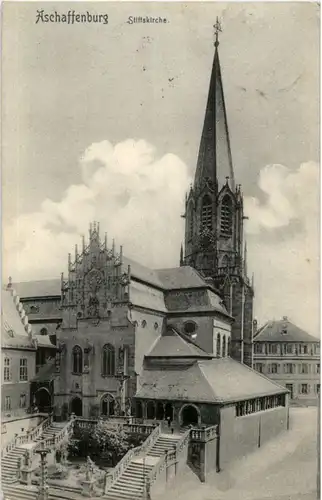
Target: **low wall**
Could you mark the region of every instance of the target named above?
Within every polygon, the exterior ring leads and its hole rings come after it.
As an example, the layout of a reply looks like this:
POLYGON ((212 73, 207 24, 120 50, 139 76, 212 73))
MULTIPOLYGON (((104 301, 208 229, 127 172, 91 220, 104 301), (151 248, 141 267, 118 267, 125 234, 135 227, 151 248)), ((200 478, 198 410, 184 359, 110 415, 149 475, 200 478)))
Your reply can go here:
POLYGON ((222 408, 221 414, 220 435, 220 450, 219 461, 220 469, 225 469, 226 466, 234 460, 247 454, 253 451, 278 434, 282 431, 287 429, 288 421, 288 407, 280 407, 239 417, 235 417, 235 406, 233 405, 228 407, 222 408))
POLYGON ((39 425, 47 416, 43 415, 35 414, 37 415, 30 415, 23 417, 19 417, 1 421, 1 449, 9 442, 14 438, 15 434, 21 435, 33 429, 39 425))

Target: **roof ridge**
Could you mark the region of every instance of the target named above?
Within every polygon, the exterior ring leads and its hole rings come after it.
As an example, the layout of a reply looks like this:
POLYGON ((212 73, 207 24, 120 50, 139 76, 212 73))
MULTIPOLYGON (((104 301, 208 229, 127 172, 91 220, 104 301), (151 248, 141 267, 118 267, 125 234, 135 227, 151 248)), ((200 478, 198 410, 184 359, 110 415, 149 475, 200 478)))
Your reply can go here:
MULTIPOLYGON (((9 278, 9 282, 6 288, 6 291, 10 293, 12 299, 15 306, 21 322, 30 340, 32 340, 33 335, 33 331, 28 319, 25 308, 20 300, 20 298, 15 290, 12 285, 12 283, 9 278)), ((12 326, 6 321, 5 321, 9 327, 13 330, 12 326)), ((20 335, 18 334, 18 336, 22 336, 20 335)))

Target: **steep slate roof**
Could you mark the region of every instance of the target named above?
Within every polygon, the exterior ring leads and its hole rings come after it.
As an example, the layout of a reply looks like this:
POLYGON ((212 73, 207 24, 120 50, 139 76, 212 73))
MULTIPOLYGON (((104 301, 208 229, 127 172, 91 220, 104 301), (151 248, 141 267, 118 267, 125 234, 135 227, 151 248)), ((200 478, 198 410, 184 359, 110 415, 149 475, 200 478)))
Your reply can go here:
MULTIPOLYGON (((23 321, 23 316, 25 316, 22 305, 20 303, 21 314, 18 310, 15 301, 15 297, 12 295, 11 290, 3 290, 1 298, 2 331, 1 340, 1 347, 9 347, 34 348, 31 337, 26 330, 23 321)), ((28 327, 31 332, 30 324, 28 327)))
POLYGON ((37 344, 37 347, 45 347, 49 348, 56 349, 56 346, 53 344, 52 343, 48 335, 34 335, 34 337, 32 337, 36 340, 37 344))
POLYGON ((161 280, 163 284, 163 288, 167 290, 175 289, 192 288, 198 288, 207 286, 207 284, 196 270, 189 266, 180 267, 165 269, 160 269, 156 271, 161 280))
POLYGON ((157 340, 152 347, 152 348, 145 357, 150 358, 200 358, 205 359, 213 357, 210 354, 204 351, 184 336, 180 335, 173 327, 168 327, 168 330, 161 336, 157 340))
POLYGON ((289 321, 288 319, 283 319, 276 321, 271 321, 265 324, 256 334, 254 338, 254 342, 259 341, 284 342, 320 342, 320 339, 309 334, 289 321), (286 334, 281 332, 286 329, 286 334))
MULTIPOLYGON (((203 279, 197 271, 188 266, 174 268, 155 270, 148 268, 133 260, 123 256, 123 261, 122 265, 123 271, 127 271, 128 264, 131 266, 131 273, 132 277, 163 290, 179 289, 186 288, 197 288, 209 286, 203 279)), ((61 292, 61 283, 60 279, 49 279, 45 280, 19 282, 12 284, 20 298, 27 298, 53 296, 60 296, 61 292)))
POLYGON ((27 298, 53 296, 61 296, 61 279, 48 279, 46 280, 30 281, 14 283, 13 286, 17 293, 20 298, 27 298))
POLYGON ((287 393, 286 389, 254 371, 244 365, 229 358, 200 360, 189 366, 172 366, 168 369, 164 366, 159 368, 156 366, 143 370, 140 382, 141 386, 136 394, 136 398, 167 400, 185 400, 193 402, 226 403, 266 396, 287 393))

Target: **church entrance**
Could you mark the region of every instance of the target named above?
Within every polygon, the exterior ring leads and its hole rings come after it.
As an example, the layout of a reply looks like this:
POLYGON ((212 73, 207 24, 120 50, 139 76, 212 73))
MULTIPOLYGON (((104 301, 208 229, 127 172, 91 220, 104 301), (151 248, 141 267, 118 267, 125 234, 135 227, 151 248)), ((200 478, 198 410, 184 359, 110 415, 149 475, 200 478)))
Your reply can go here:
POLYGON ((101 404, 101 415, 106 416, 114 416, 115 412, 115 402, 113 396, 110 395, 110 394, 106 394, 102 397, 101 404))
POLYGON ((164 418, 164 407, 163 403, 159 402, 158 401, 156 408, 156 419, 159 420, 163 420, 164 418))
POLYGON ((184 406, 181 412, 181 425, 184 426, 193 425, 197 425, 199 421, 199 415, 198 411, 196 407, 192 405, 188 405, 184 406))
POLYGON ((71 402, 71 413, 73 413, 77 416, 82 416, 82 401, 79 397, 75 397, 71 402))
POLYGON ((51 401, 51 396, 48 390, 48 389, 43 387, 43 388, 38 389, 35 394, 35 403, 39 411, 44 413, 48 413, 50 412, 52 408, 51 401))

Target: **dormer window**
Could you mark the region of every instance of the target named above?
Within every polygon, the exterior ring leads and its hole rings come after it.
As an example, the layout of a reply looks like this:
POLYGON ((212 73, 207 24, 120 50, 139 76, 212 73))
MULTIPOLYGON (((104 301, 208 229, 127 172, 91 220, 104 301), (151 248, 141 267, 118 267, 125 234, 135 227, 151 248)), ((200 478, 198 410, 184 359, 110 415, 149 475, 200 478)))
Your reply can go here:
POLYGON ((206 229, 210 230, 211 232, 212 228, 212 203, 211 199, 209 195, 205 195, 202 202, 201 223, 201 229, 202 231, 206 229))
POLYGON ((232 235, 233 223, 233 206, 231 198, 229 195, 225 195, 222 201, 221 207, 220 224, 220 229, 221 233, 227 236, 231 236, 232 235))

